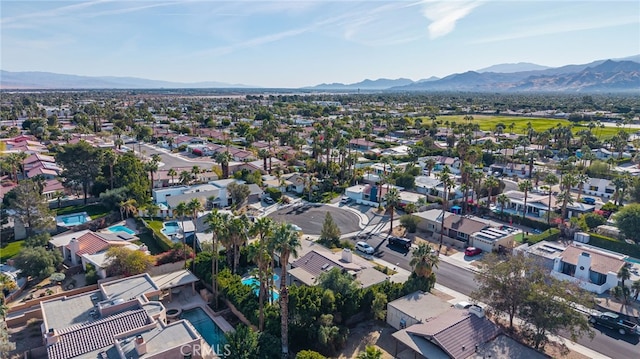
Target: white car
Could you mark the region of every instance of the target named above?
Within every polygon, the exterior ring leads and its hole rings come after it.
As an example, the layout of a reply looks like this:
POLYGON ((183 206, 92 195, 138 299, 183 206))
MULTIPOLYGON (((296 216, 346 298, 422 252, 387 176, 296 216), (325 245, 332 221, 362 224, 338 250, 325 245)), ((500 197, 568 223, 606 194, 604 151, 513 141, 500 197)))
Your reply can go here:
POLYGON ((360 241, 356 243, 356 249, 366 254, 373 254, 375 250, 374 249, 374 248, 367 243, 365 242, 360 241))
POLYGON ((349 204, 351 202, 351 198, 347 197, 342 197, 340 201, 340 203, 345 204, 349 204))

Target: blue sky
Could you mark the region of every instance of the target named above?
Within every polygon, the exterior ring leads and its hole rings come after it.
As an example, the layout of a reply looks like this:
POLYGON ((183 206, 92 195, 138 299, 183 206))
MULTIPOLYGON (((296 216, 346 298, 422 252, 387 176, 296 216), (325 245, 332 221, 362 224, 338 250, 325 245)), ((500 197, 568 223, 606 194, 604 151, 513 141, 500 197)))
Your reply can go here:
POLYGON ((352 83, 366 79, 406 77, 415 80, 478 69, 501 63, 530 62, 548 66, 584 63, 600 59, 617 58, 640 54, 640 1, 510 0, 488 1, 306 1, 150 1, 2 1, 0 5, 1 21, 0 68, 10 71, 39 71, 96 76, 129 76, 181 82, 214 81, 270 87, 299 87, 332 82, 352 83))

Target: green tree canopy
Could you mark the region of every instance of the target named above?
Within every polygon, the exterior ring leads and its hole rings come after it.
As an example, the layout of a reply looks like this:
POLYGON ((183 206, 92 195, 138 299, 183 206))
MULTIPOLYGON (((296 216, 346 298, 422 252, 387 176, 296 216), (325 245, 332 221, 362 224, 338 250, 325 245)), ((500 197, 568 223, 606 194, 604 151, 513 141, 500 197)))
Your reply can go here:
POLYGON ((33 235, 27 238, 24 243, 25 247, 45 247, 49 244, 48 243, 51 238, 50 234, 46 232, 38 234, 34 235, 33 235))
POLYGON ((146 173, 144 163, 132 153, 129 152, 119 158, 114 168, 115 187, 118 188, 123 187, 127 188, 127 197, 135 200, 141 206, 149 202, 148 191, 150 187, 150 180, 146 173))
POLYGON ((62 151, 56 154, 56 161, 63 167, 62 177, 81 186, 83 191, 85 204, 87 203, 87 196, 91 185, 99 174, 103 164, 103 152, 98 148, 93 146, 85 141, 81 141, 75 144, 68 144, 62 147, 62 151))
POLYGON ((241 208, 245 203, 250 194, 250 190, 248 185, 244 184, 239 184, 234 182, 227 185, 227 190, 232 200, 233 204, 236 208, 241 208))
MULTIPOLYGON (((225 333, 226 343, 229 346, 224 349, 234 357, 232 358, 245 359, 253 359, 258 356, 259 342, 259 334, 242 323, 232 332, 225 333)), ((224 357, 225 353, 216 353, 224 357)))
POLYGON ((338 247, 341 234, 340 230, 336 223, 334 222, 330 212, 326 212, 324 221, 323 225, 319 239, 320 242, 330 247, 338 247))
POLYGON ((615 220, 616 224, 620 230, 626 237, 631 239, 635 241, 636 243, 640 243, 640 204, 636 203, 632 203, 624 206, 617 212, 615 216, 615 220))
POLYGON ((154 263, 153 257, 139 250, 132 250, 127 248, 116 246, 108 249, 106 256, 110 261, 106 269, 108 274, 112 276, 116 276, 120 275, 129 276, 146 272, 154 263))
POLYGON ((43 231, 51 228, 55 228, 55 224, 53 218, 53 214, 49 209, 49 207, 41 193, 37 183, 31 180, 24 180, 10 192, 14 193, 9 200, 9 208, 14 209, 14 216, 24 224, 29 236, 39 231, 43 231))
POLYGON ((56 250, 48 251, 43 247, 37 247, 35 248, 26 248, 22 249, 21 253, 14 257, 14 265, 16 268, 21 270, 20 275, 23 277, 31 277, 41 279, 48 277, 56 271, 57 267, 61 264, 63 260, 60 252, 56 250))
POLYGON ((296 359, 326 359, 326 357, 319 353, 311 350, 303 350, 299 352, 298 352, 295 358, 296 359))

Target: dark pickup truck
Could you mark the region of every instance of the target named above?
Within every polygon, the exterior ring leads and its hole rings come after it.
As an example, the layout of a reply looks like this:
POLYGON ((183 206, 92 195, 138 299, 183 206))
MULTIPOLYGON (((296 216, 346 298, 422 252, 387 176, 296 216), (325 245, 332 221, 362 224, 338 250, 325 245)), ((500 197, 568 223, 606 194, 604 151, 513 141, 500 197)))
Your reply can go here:
POLYGON ((633 322, 626 320, 621 319, 619 315, 611 312, 606 312, 594 315, 591 315, 589 321, 593 324, 597 324, 616 330, 623 335, 627 334, 634 335, 640 335, 640 326, 633 322))

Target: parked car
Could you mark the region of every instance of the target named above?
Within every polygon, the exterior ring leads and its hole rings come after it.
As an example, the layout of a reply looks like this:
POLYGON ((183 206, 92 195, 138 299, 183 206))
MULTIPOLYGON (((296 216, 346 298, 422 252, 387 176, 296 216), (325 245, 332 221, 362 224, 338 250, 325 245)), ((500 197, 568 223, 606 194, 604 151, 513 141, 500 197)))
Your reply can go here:
POLYGON ((373 254, 375 250, 374 249, 374 248, 367 243, 365 242, 360 241, 356 243, 356 249, 366 254, 373 254))
POLYGON ((403 248, 408 250, 411 246, 411 240, 407 238, 395 237, 389 237, 389 245, 391 245, 403 248))
POLYGON ((352 199, 348 197, 342 197, 340 201, 340 203, 344 204, 348 204, 351 203, 352 199))
POLYGON ((275 203, 276 202, 272 199, 274 198, 268 197, 264 197, 263 200, 265 203, 266 204, 270 205, 275 203))
POLYGON ((454 307, 458 309, 467 309, 473 305, 474 304, 466 301, 462 301, 455 304, 454 307))
POLYGON ((474 247, 467 247, 465 251, 465 256, 469 256, 470 257, 478 255, 481 253, 482 253, 482 249, 474 247))
POLYGON ((582 202, 586 204, 593 205, 597 202, 596 201, 594 198, 588 197, 583 197, 582 200, 582 202))
POLYGON ((640 335, 640 326, 637 324, 630 321, 621 319, 619 315, 615 313, 609 312, 604 312, 604 313, 593 315, 591 315, 589 321, 593 324, 598 324, 607 327, 611 329, 616 330, 623 335, 627 334, 632 335, 640 335))

